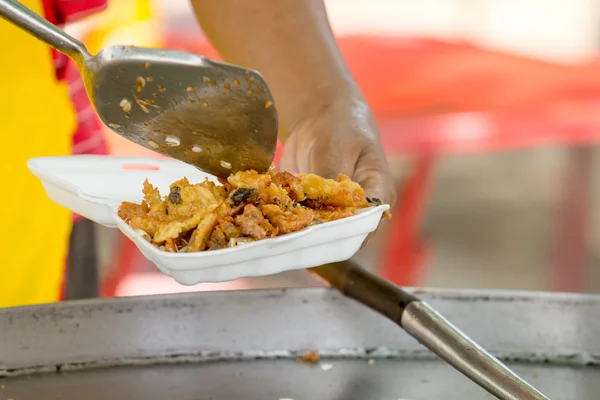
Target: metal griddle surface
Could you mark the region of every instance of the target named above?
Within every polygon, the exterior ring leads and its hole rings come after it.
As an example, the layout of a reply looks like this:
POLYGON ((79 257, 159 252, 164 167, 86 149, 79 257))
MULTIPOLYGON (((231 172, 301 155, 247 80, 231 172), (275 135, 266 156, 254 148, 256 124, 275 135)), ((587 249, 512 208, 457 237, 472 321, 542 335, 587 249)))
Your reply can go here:
MULTIPOLYGON (((224 362, 193 365, 151 366, 132 368, 116 368, 82 372, 72 372, 58 375, 50 374, 28 378, 13 378, 4 381, 5 388, 0 394, 0 398, 11 398, 15 400, 68 399, 95 400, 119 399, 142 400, 163 400, 236 399, 253 400, 284 399, 395 400, 399 399, 416 400, 454 400, 491 399, 491 396, 439 361, 418 361, 408 362, 383 360, 370 367, 365 361, 351 360, 332 362, 333 368, 327 372, 284 360, 270 361, 264 360, 235 363, 224 362)), ((568 367, 530 366, 516 366, 514 370, 537 386, 550 389, 547 394, 553 399, 597 399, 600 392, 600 371, 592 369, 580 369, 568 367)))
MULTIPOLYGON (((111 398, 141 400, 255 399, 382 400, 464 400, 493 398, 447 365, 439 361, 397 327, 369 310, 331 291, 312 289, 305 290, 210 293, 67 303, 58 305, 0 311, 0 386, 0 400, 67 399, 104 400, 111 398), (296 356, 309 349, 318 349, 332 369, 327 370, 294 362, 296 356)), ((419 294, 477 341, 505 360, 520 374, 553 399, 597 400, 600 392, 600 296, 494 292, 490 293, 426 291, 419 294)))

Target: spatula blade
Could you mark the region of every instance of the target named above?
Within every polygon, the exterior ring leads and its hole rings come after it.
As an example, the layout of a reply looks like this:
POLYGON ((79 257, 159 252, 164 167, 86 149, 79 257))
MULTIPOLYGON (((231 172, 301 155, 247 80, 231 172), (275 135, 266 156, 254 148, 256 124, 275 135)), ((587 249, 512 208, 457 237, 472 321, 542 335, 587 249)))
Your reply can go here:
POLYGON ((162 154, 191 164, 213 175, 225 177, 234 172, 251 169, 264 173, 271 165, 276 147, 278 126, 277 115, 271 94, 263 78, 258 72, 230 64, 214 61, 202 56, 183 52, 122 46, 113 46, 103 50, 87 62, 88 70, 83 72, 86 88, 102 121, 115 132, 131 141, 162 154))

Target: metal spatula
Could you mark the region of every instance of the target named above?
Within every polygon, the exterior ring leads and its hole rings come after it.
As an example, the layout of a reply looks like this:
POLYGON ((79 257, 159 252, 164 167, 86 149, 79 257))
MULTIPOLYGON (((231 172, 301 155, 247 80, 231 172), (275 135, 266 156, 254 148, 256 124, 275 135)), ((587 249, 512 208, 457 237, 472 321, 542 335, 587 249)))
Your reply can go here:
POLYGON ((258 72, 233 65, 214 61, 202 56, 183 52, 121 46, 106 47, 95 56, 90 55, 85 46, 20 3, 13 0, 0 0, 0 15, 4 18, 73 59, 80 68, 88 95, 102 121, 118 134, 156 152, 184 161, 216 176, 226 177, 233 172, 250 169, 265 172, 271 165, 277 141, 277 115, 269 89, 258 72))

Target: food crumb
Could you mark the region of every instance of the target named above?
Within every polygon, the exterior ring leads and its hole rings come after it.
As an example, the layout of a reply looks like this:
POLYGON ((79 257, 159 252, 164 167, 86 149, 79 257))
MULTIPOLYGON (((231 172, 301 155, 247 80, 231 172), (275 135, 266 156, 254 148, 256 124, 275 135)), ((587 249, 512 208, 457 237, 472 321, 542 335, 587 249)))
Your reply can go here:
POLYGON ((146 62, 145 64, 145 68, 147 69, 150 68, 150 63, 146 62))
POLYGON ((368 361, 368 365, 372 366, 375 365, 375 360, 373 359, 369 359, 368 361))
POLYGON ((0 389, 3 390, 5 389, 5 386, 4 385, 0 385, 0 389))
POLYGON ((158 85, 158 90, 161 92, 166 92, 166 88, 161 85, 158 85))
POLYGON ((329 371, 333 369, 333 365, 331 364, 321 364, 320 366, 323 371, 329 371))
POLYGON ((146 84, 146 80, 142 77, 141 76, 136 79, 136 90, 138 93, 142 91, 146 84))
POLYGON ((229 91, 230 89, 230 85, 229 83, 225 83, 224 86, 225 90, 229 91))
POLYGON ((167 146, 172 147, 176 147, 180 145, 180 139, 174 136, 168 135, 165 139, 167 146))
POLYGON ((254 77, 250 76, 252 77, 248 77, 247 80, 248 83, 252 83, 254 81, 254 77))
POLYGON ((149 101, 145 101, 140 99, 136 96, 134 96, 137 104, 145 113, 149 113, 149 109, 145 106, 150 105, 151 105, 152 101, 148 100, 149 101))
POLYGON ((108 123, 108 126, 112 128, 120 128, 121 126, 122 125, 112 123, 108 123))
POLYGON ((212 78, 205 76, 203 76, 204 83, 205 82, 206 82, 212 85, 215 85, 216 83, 212 78))
POLYGON ((149 82, 154 82, 154 78, 153 75, 150 75, 145 79, 149 82))
POLYGON ((266 109, 267 107, 267 109, 271 107, 273 104, 273 102, 269 100, 267 102, 266 100, 265 107, 266 109))
POLYGON ((240 81, 236 79, 236 80, 233 81, 234 86, 240 86, 240 81))
POLYGON ((220 164, 221 166, 226 169, 230 169, 232 168, 232 164, 226 161, 222 160, 221 159, 220 164))
POLYGON ((320 360, 320 354, 315 351, 311 351, 300 356, 297 360, 299 362, 303 362, 313 364, 317 364, 320 360))
POLYGON ((191 86, 188 86, 186 89, 187 92, 194 92, 195 90, 196 89, 191 86))
POLYGON ((121 100, 120 105, 121 108, 123 112, 128 113, 130 112, 132 107, 131 102, 127 99, 125 98, 121 100))

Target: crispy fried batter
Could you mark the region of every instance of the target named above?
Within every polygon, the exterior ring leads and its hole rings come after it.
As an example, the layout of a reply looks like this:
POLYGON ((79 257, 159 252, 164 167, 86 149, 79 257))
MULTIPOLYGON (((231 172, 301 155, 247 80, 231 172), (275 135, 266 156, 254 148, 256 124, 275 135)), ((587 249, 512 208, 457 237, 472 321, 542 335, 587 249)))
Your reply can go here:
POLYGON ((118 215, 133 228, 144 232, 152 243, 170 252, 191 252, 226 248, 297 231, 315 223, 332 221, 350 216, 359 208, 369 207, 375 200, 366 198, 363 189, 344 175, 339 175, 337 180, 327 179, 311 174, 279 173, 271 169, 268 173, 260 174, 254 171, 237 172, 226 179, 219 179, 219 185, 209 181, 192 184, 185 178, 173 183, 168 194, 163 198, 157 189, 146 180, 143 187, 143 200, 141 204, 124 202, 119 209, 118 215))
POLYGON ((271 183, 272 179, 271 174, 260 174, 255 171, 252 170, 248 171, 241 171, 234 174, 228 177, 227 182, 234 188, 243 188, 254 189, 260 192, 271 183))
POLYGON ((241 231, 239 227, 235 224, 233 217, 226 217, 218 221, 209 239, 207 244, 210 250, 214 250, 216 249, 227 248, 231 240, 237 238, 242 237, 241 231))
POLYGON ((364 191, 359 184, 350 180, 347 176, 340 174, 336 180, 328 179, 312 174, 300 174, 301 185, 307 199, 314 200, 324 205, 340 207, 352 207, 363 208, 368 206, 364 191))
POLYGON ((216 224, 218 217, 216 213, 212 213, 205 216, 194 231, 191 237, 188 252, 194 252, 203 250, 207 248, 207 240, 213 229, 216 224))
POLYGON ((149 183, 147 178, 144 183, 142 191, 144 195, 144 200, 151 212, 161 212, 165 205, 162 201, 159 190, 149 183))
POLYGON ((294 232, 302 229, 313 223, 314 217, 314 213, 311 209, 299 206, 288 209, 282 209, 280 206, 272 204, 267 204, 262 206, 262 213, 278 230, 279 234, 284 234, 294 232))
POLYGON ((240 229, 242 235, 253 238, 258 240, 276 236, 277 235, 277 231, 263 215, 257 207, 251 204, 249 204, 244 207, 244 211, 242 214, 235 217, 235 222, 240 229))
POLYGON ((142 204, 137 204, 129 202, 123 202, 118 210, 118 214, 120 218, 127 222, 129 222, 132 218, 137 217, 142 217, 146 215, 149 211, 149 209, 146 202, 142 202, 142 204))
POLYGON ((280 173, 275 173, 272 179, 275 184, 287 190, 291 198, 296 202, 300 202, 306 199, 306 195, 303 190, 301 178, 291 173, 287 172, 280 173))
POLYGON ((314 210, 314 218, 321 222, 327 222, 345 218, 350 216, 354 214, 357 208, 351 207, 340 207, 326 206, 314 210))

